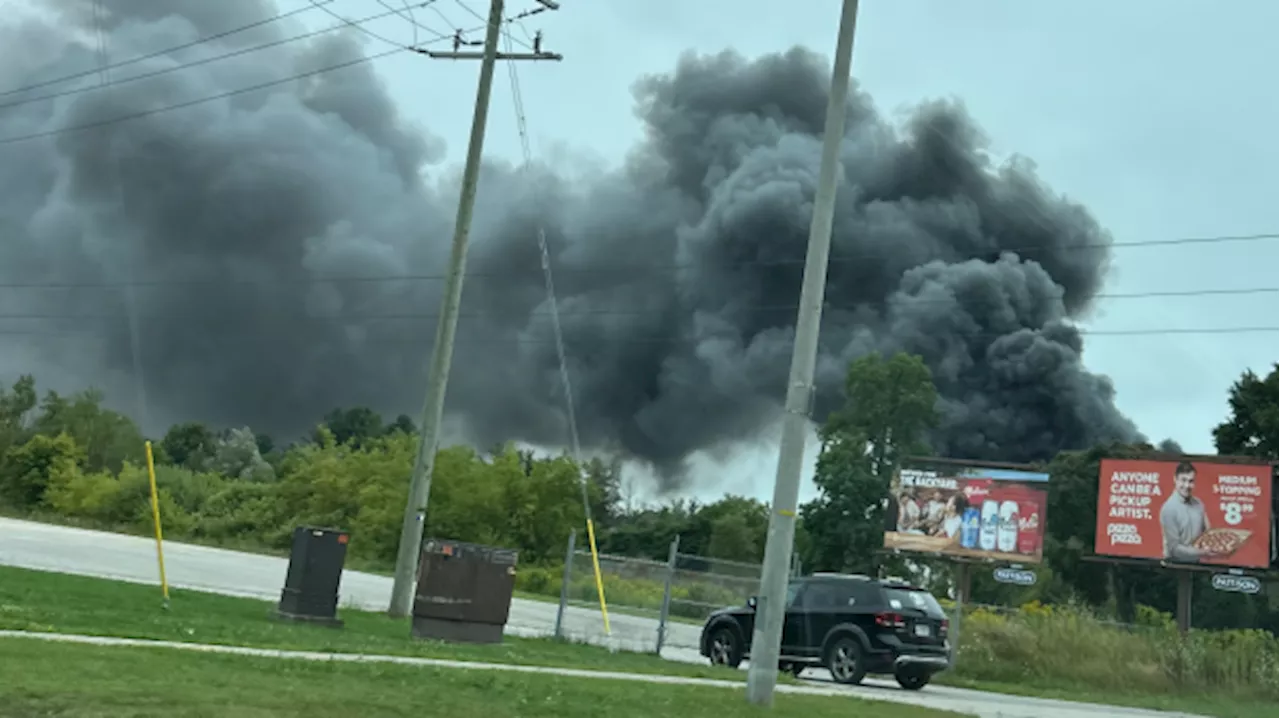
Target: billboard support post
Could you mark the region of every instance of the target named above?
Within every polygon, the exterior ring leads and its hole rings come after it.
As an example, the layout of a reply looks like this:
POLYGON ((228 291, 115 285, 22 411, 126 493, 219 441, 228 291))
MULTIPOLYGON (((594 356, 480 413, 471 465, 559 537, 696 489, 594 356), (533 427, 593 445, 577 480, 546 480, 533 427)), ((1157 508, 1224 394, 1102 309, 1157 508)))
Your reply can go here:
POLYGON ((955 562, 956 597, 950 634, 951 652, 950 658, 953 669, 957 661, 964 605, 969 601, 971 582, 971 563, 963 561, 955 562))
POLYGON ((1178 630, 1185 635, 1190 630, 1191 622, 1192 600, 1193 590, 1192 571, 1180 570, 1177 573, 1177 587, 1176 620, 1178 630))

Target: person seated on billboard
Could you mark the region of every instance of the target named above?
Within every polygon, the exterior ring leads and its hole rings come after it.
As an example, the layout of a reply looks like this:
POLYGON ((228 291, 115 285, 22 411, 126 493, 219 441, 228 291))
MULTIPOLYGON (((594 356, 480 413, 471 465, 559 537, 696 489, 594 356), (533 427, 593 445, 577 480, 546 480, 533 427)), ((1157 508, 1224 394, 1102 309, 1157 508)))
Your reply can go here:
POLYGON ((925 515, 924 526, 925 531, 930 535, 938 535, 941 530, 945 517, 946 504, 943 499, 941 491, 934 489, 929 493, 929 497, 924 510, 925 515))
POLYGON ((944 517, 934 535, 943 536, 949 539, 957 540, 962 527, 962 517, 968 502, 962 493, 957 492, 951 495, 945 504, 944 517))
POLYGON ((1174 472, 1174 491, 1160 510, 1160 521, 1163 534, 1164 554, 1167 559, 1188 562, 1195 562, 1215 554, 1193 546, 1194 541, 1210 529, 1205 507, 1202 501, 1193 495, 1196 478, 1196 469, 1192 463, 1184 460, 1177 465, 1174 472))
POLYGON ((909 489, 901 494, 899 498, 898 525, 897 529, 899 533, 905 533, 912 532, 919 533, 920 513, 920 507, 915 499, 914 492, 909 489))

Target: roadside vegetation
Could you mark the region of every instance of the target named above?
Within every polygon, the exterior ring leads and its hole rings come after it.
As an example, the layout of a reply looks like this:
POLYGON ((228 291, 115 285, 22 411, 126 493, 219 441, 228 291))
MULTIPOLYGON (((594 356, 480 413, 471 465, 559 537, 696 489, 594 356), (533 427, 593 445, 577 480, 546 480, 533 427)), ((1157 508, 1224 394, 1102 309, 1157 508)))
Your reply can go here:
MULTIPOLYGON (((942 680, 1005 690, 1165 707, 1190 705, 1198 695, 1222 707, 1200 711, 1230 717, 1235 706, 1277 699, 1275 583, 1256 596, 1215 592, 1203 576, 1194 583, 1194 631, 1184 638, 1173 629, 1169 618, 1177 593, 1174 576, 1153 567, 1107 566, 1081 560, 1092 553, 1100 459, 1150 457, 1159 447, 1141 444, 1089 447, 1038 457, 1051 478, 1044 556, 1034 587, 998 585, 987 572, 974 572, 971 602, 1006 610, 976 613, 964 622, 959 667, 942 680)), ((247 427, 216 429, 196 422, 175 425, 153 443, 166 538, 282 555, 295 525, 334 526, 352 531, 348 567, 380 571, 392 564, 417 436, 407 416, 388 421, 369 408, 337 408, 318 420, 313 431, 288 446, 247 427)), ((761 501, 730 495, 706 504, 677 500, 641 506, 616 461, 594 459, 580 467, 567 456, 536 456, 507 445, 484 450, 454 445, 439 451, 426 530, 428 535, 515 548, 520 551, 519 594, 555 600, 560 594, 564 550, 569 533, 585 524, 580 477, 584 478, 602 553, 665 562, 670 544, 678 535, 682 553, 725 561, 759 562, 770 512, 761 501)), ((815 479, 817 498, 802 507, 796 550, 805 569, 908 576, 944 598, 954 590, 947 565, 881 554, 881 499, 898 456, 928 454, 937 396, 929 371, 916 356, 859 358, 848 367, 847 403, 827 417, 815 479)), ((31 376, 0 390, 0 511, 9 515, 140 534, 151 529, 143 436, 130 418, 105 406, 97 391, 40 394, 31 376)), ((1277 458, 1277 371, 1264 377, 1246 371, 1227 396, 1225 417, 1212 434, 1219 454, 1277 458)), ((740 604, 748 593, 740 576, 723 580, 712 573, 673 586, 672 619, 698 622, 709 605, 740 604)), ((664 593, 660 575, 620 571, 605 574, 606 597, 617 612, 657 613, 664 593)), ((0 621, 65 626, 67 619, 14 617, 12 605, 40 611, 34 599, 0 607, 0 621)), ((569 588, 570 600, 594 603, 593 577, 575 570, 569 588)), ((378 618, 352 618, 360 634, 403 633, 400 627, 376 628, 378 618)), ((176 611, 173 617, 147 620, 156 631, 197 617, 176 611)), ((281 626, 272 636, 304 640, 281 626)), ((118 603, 97 599, 94 610, 118 603)), ((521 642, 503 648, 519 656, 521 642)), ((222 630, 200 623, 196 631, 222 630)))

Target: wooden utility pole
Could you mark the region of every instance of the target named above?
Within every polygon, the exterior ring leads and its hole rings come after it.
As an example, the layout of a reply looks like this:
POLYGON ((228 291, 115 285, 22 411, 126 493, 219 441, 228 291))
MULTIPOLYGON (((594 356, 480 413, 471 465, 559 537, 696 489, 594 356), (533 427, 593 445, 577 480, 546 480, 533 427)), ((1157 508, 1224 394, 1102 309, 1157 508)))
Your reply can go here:
MULTIPOLYGON (((463 51, 462 46, 472 44, 456 33, 452 52, 439 52, 423 49, 418 51, 434 59, 481 60, 481 68, 455 226, 450 262, 430 366, 427 391, 422 412, 420 441, 414 465, 398 551, 391 599, 388 613, 393 617, 406 617, 411 611, 425 521, 455 338, 465 269, 468 241, 483 148, 495 65, 497 60, 562 60, 560 55, 541 51, 528 53, 500 53, 498 47, 503 21, 503 0, 491 0, 482 51, 463 51)), ((538 0, 545 8, 555 10, 559 5, 551 0, 538 0)))

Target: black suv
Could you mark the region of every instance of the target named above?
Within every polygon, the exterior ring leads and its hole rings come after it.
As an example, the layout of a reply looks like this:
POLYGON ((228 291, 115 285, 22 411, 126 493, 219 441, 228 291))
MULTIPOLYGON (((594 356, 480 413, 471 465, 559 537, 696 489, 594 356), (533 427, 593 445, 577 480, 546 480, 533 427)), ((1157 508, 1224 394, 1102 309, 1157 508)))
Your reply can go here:
MULTIPOLYGON (((917 691, 925 686, 933 675, 949 667, 948 621, 943 610, 931 593, 898 581, 837 574, 819 574, 793 580, 788 586, 787 603, 782 640, 780 669, 799 675, 806 667, 826 666, 838 683, 859 684, 866 674, 892 674, 903 688, 917 691)), ((755 618, 755 598, 744 607, 724 609, 711 614, 703 628, 700 650, 712 663, 736 667, 749 656, 755 618)))

